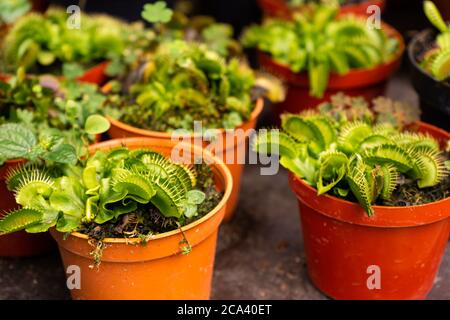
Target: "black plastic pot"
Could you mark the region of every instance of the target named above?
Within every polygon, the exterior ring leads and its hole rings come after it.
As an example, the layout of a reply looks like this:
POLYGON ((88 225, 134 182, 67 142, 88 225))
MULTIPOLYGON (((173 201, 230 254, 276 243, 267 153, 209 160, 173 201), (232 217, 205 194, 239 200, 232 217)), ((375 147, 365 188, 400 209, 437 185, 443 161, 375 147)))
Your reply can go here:
POLYGON ((414 37, 411 41, 408 48, 408 56, 411 67, 411 79, 414 87, 420 98, 420 102, 422 113, 421 117, 423 121, 435 125, 444 129, 450 132, 450 82, 446 82, 438 81, 419 66, 420 60, 424 53, 432 47, 436 37, 436 31, 429 29, 421 32, 414 37))

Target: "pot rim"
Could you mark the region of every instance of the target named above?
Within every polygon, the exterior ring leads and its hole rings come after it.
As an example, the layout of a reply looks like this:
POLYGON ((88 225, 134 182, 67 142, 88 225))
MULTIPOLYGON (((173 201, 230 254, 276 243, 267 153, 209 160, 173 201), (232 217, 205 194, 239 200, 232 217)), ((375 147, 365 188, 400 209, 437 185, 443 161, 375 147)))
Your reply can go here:
MULTIPOLYGON (((399 32, 392 26, 386 22, 382 21, 381 23, 382 27, 388 35, 395 38, 399 41, 399 45, 397 50, 391 59, 375 66, 367 68, 354 68, 350 69, 350 71, 343 75, 338 75, 340 74, 330 72, 330 76, 329 83, 331 83, 333 79, 343 79, 348 77, 352 77, 357 74, 369 72, 386 67, 392 65, 396 63, 400 60, 402 56, 405 51, 405 43, 403 38, 399 32)), ((289 73, 291 77, 303 77, 308 78, 308 72, 304 71, 300 72, 294 72, 290 69, 288 65, 278 62, 269 54, 258 49, 257 51, 268 59, 277 67, 289 73)))
MULTIPOLYGON (((160 138, 167 139, 172 137, 172 133, 168 132, 156 131, 139 128, 125 123, 116 119, 115 119, 110 116, 105 116, 111 124, 111 126, 115 126, 129 132, 143 136, 156 138, 160 138)), ((255 106, 248 120, 240 125, 232 129, 217 128, 212 130, 217 130, 217 134, 222 134, 228 130, 235 130, 243 128, 247 124, 253 121, 255 121, 262 111, 264 106, 264 99, 260 97, 255 101, 255 106)), ((202 136, 202 134, 196 133, 189 133, 185 134, 177 134, 177 138, 188 137, 196 138, 202 136)))
MULTIPOLYGON (((213 155, 209 151, 197 146, 183 142, 178 145, 191 149, 193 154, 201 154, 206 160, 211 161, 209 166, 213 165, 217 167, 219 176, 221 174, 224 185, 224 193, 219 203, 206 215, 181 228, 176 229, 171 231, 153 235, 149 241, 167 238, 194 228, 208 220, 224 207, 225 207, 231 194, 233 183, 231 173, 222 160, 213 155)), ((159 140, 157 138, 139 137, 134 137, 132 138, 114 139, 95 144, 89 147, 90 151, 115 148, 117 143, 125 144, 128 142, 146 141, 151 142, 155 142, 159 140)), ((104 238, 101 242, 109 244, 136 244, 141 242, 142 238, 104 238)), ((73 232, 69 234, 77 239, 89 240, 89 236, 78 232, 73 232)), ((53 230, 56 232, 61 233, 55 230, 53 230)))
MULTIPOLYGON (((434 204, 439 204, 450 200, 450 195, 449 197, 433 202, 418 205, 406 206, 387 206, 377 205, 371 206, 375 209, 388 209, 386 210, 395 209, 400 209, 398 208, 405 209, 411 208, 413 209, 417 207, 423 207, 428 206, 434 204)), ((360 207, 359 203, 336 197, 327 193, 325 194, 320 195, 320 197, 324 197, 330 199, 334 201, 343 202, 349 205, 356 205, 360 207)), ((290 172, 288 173, 292 175, 293 179, 298 180, 302 185, 311 190, 317 193, 317 189, 313 187, 307 183, 302 179, 290 172)))
MULTIPOLYGON (((389 228, 408 227, 413 227, 433 223, 450 218, 450 210, 447 214, 443 210, 435 210, 439 207, 444 208, 450 206, 450 197, 433 202, 418 205, 406 206, 384 206, 376 205, 372 206, 375 212, 373 216, 368 217, 359 203, 336 197, 327 193, 321 195, 317 195, 317 189, 311 186, 302 179, 289 172, 289 185, 299 201, 310 207, 313 201, 312 198, 319 198, 325 201, 317 201, 313 204, 318 206, 311 207, 316 211, 328 217, 347 223, 371 227, 389 228), (333 209, 327 210, 320 205, 324 203, 334 203, 333 209), (297 189, 304 189, 307 194, 300 195, 297 189), (412 215, 414 211, 417 216, 412 215)), ((419 121, 416 123, 426 129, 440 129, 419 121)), ((439 130, 449 136, 450 134, 442 130, 439 130)))
POLYGON ((408 58, 413 67, 419 71, 422 75, 430 80, 450 89, 450 83, 448 82, 443 81, 439 81, 432 76, 432 75, 427 72, 419 65, 418 61, 415 56, 414 51, 415 48, 419 42, 421 42, 422 38, 424 38, 429 35, 436 34, 436 31, 431 28, 428 28, 421 31, 414 36, 411 40, 407 48, 407 52, 408 58))

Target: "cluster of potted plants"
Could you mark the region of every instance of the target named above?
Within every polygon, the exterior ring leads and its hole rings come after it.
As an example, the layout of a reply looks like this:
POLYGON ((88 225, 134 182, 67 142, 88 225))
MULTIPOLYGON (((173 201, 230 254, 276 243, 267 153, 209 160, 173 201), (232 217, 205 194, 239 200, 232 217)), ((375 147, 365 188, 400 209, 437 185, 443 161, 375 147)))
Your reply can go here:
POLYGON ((287 85, 287 95, 285 101, 273 108, 277 116, 285 112, 298 112, 304 109, 313 108, 319 103, 329 99, 331 95, 341 91, 353 96, 363 95, 368 100, 383 93, 386 81, 399 66, 404 48, 403 38, 395 29, 385 23, 381 23, 381 28, 367 26, 367 16, 348 14, 338 14, 338 7, 328 6, 311 6, 300 15, 295 16, 292 20, 268 19, 261 25, 251 27, 243 34, 243 45, 257 50, 261 67, 283 79, 287 85))
MULTIPOLYGON (((280 103, 278 82, 260 78, 247 64, 231 27, 204 17, 189 18, 159 2, 144 5, 142 19, 154 25, 147 29, 140 23, 131 24, 110 17, 84 14, 80 29, 69 29, 66 11, 51 8, 44 14, 28 13, 10 26, 1 49, 0 106, 0 188, 2 212, 7 212, 0 220, 0 256, 32 256, 51 249, 52 239, 56 240, 65 267, 76 266, 80 269, 81 287, 70 290, 74 299, 207 299, 210 295, 218 228, 223 220, 230 221, 236 208, 249 134, 263 108, 263 95, 280 103)), ((275 108, 281 116, 281 130, 265 131, 257 135, 251 147, 260 154, 279 154, 281 164, 290 171, 289 182, 299 202, 309 274, 316 286, 330 297, 350 299, 424 299, 432 286, 447 243, 450 227, 449 133, 419 121, 417 110, 378 95, 400 61, 404 48, 402 37, 393 27, 369 28, 363 16, 351 14, 368 7, 370 1, 341 1, 342 7, 293 0, 291 4, 299 9, 296 15, 273 14, 280 17, 249 28, 242 37, 242 45, 257 49, 262 67, 288 83, 286 100, 275 108), (383 270, 383 289, 373 291, 366 285, 367 268, 374 264, 383 270), (358 2, 362 7, 354 11, 351 6, 358 2)), ((431 45, 409 50, 421 73, 442 86, 448 78, 448 41, 449 29, 428 1, 424 10, 441 33, 431 45)))
MULTIPOLYGON (((262 101, 253 91, 256 82, 254 72, 235 57, 240 51, 240 45, 231 37, 232 31, 228 25, 203 20, 199 26, 167 8, 163 2, 143 6, 142 19, 155 24, 153 29, 138 28, 112 18, 101 16, 83 16, 81 28, 72 33, 63 22, 64 11, 52 8, 43 15, 29 14, 18 20, 8 33, 2 51, 4 76, 1 88, 2 123, 1 132, 2 192, 10 198, 2 211, 7 212, 0 221, 0 238, 10 250, 3 255, 35 255, 49 249, 49 231, 58 244, 65 266, 77 265, 81 271, 81 290, 71 290, 74 299, 139 299, 209 298, 218 227, 225 216, 230 219, 237 201, 239 181, 244 162, 231 161, 228 168, 205 147, 216 141, 213 136, 226 136, 226 132, 238 128, 253 128, 262 109, 262 101), (182 144, 171 139, 173 132, 182 129, 180 136, 195 139, 203 136, 204 132, 194 132, 194 121, 201 121, 212 139, 204 145, 182 144), (98 63, 94 78, 87 77, 80 72, 98 63), (9 237, 20 237, 22 251, 11 242, 9 237), (173 160, 173 154, 180 149, 183 156, 178 163, 173 160), (113 140, 96 144, 104 132, 113 140), (46 242, 38 248, 36 238, 42 235, 46 242), (40 34, 30 32, 39 24, 43 24, 40 34), (75 37, 78 46, 67 46, 75 37), (114 78, 103 86, 99 87, 108 78, 114 78), (111 41, 115 46, 104 46, 111 41), (16 69, 17 76, 10 75, 16 69)), ((245 155, 247 138, 245 134, 209 150, 223 158, 227 152, 245 155)))

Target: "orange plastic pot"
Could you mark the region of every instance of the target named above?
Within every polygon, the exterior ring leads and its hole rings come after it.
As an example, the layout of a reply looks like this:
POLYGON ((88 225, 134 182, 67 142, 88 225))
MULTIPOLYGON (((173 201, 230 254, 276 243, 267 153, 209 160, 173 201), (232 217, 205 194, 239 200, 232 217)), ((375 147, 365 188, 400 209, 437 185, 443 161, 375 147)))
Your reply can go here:
MULTIPOLYGON (((220 160, 201 148, 192 145, 190 151, 196 156, 202 155, 204 160, 210 164, 215 176, 217 188, 224 191, 224 195, 217 207, 204 217, 182 228, 186 238, 192 247, 192 251, 188 254, 181 254, 181 243, 183 236, 180 230, 176 230, 154 236, 147 244, 140 244, 140 239, 104 239, 105 248, 98 269, 89 267, 94 263, 91 253, 94 248, 89 244, 87 236, 79 233, 73 233, 64 241, 64 235, 54 230, 50 230, 52 235, 58 243, 63 262, 66 269, 70 266, 78 266, 80 271, 80 289, 71 289, 72 299, 208 299, 210 295, 218 228, 224 216, 227 203, 231 194, 232 186, 232 180, 229 170, 220 160)), ((105 150, 125 145, 131 149, 142 148, 149 148, 169 155, 176 142, 165 140, 146 138, 130 138, 119 140, 113 140, 97 144, 91 147, 91 151, 98 150, 105 150)))
MULTIPOLYGON (((289 6, 285 0, 258 0, 259 5, 263 11, 265 16, 270 17, 277 17, 287 19, 291 19, 296 10, 294 10, 289 6)), ((339 12, 344 14, 351 13, 361 15, 367 15, 367 8, 372 5, 378 5, 383 11, 385 7, 385 0, 368 0, 362 2, 358 4, 343 5, 339 12)))
POLYGON ((395 29, 388 25, 383 23, 383 28, 389 36, 394 37, 399 40, 399 46, 395 56, 389 61, 369 69, 353 69, 344 75, 332 74, 330 76, 327 88, 322 98, 317 98, 309 95, 310 88, 308 74, 307 72, 295 73, 286 66, 276 62, 268 55, 259 51, 259 63, 264 70, 273 74, 279 77, 285 81, 288 87, 286 98, 284 102, 273 106, 273 111, 277 118, 283 113, 287 112, 294 113, 298 113, 306 109, 310 109, 314 108, 319 104, 330 99, 331 96, 339 92, 352 96, 362 96, 369 101, 378 96, 383 94, 386 86, 386 82, 393 73, 397 70, 401 63, 401 59, 405 48, 404 42, 402 37, 395 29))
MULTIPOLYGON (((236 208, 239 196, 240 182, 244 166, 246 150, 248 143, 248 133, 243 137, 227 137, 225 129, 219 129, 218 134, 222 136, 223 141, 222 148, 216 148, 217 150, 211 150, 213 153, 224 161, 230 170, 233 180, 233 189, 227 207, 226 214, 224 220, 226 222, 231 220, 234 215, 235 208, 236 208)), ((151 137, 170 141, 173 136, 169 133, 145 130, 131 126, 109 117, 108 119, 112 125, 108 132, 109 136, 113 139, 128 137, 151 137)), ((247 133, 250 130, 255 128, 258 116, 262 111, 264 103, 262 98, 257 100, 255 108, 251 114, 250 119, 245 123, 234 130, 241 130, 247 133)), ((198 134, 193 134, 179 138, 184 141, 189 140, 196 145, 196 139, 200 138, 198 134)), ((208 148, 208 142, 204 141, 203 146, 208 148)))
MULTIPOLYGON (((6 235, 0 235, 0 257, 22 257, 39 255, 50 251, 55 247, 52 239, 47 233, 41 234, 31 234, 24 231, 6 235)), ((3 215, 19 207, 16 202, 13 193, 8 190, 5 182, 6 176, 9 170, 24 163, 24 160, 9 160, 11 161, 6 161, 4 165, 0 167, 0 217, 5 216, 3 215)))
MULTIPOLYGON (((370 218, 358 204, 327 195, 318 196, 316 190, 290 173, 289 179, 290 185, 298 199, 309 275, 315 286, 328 296, 337 299, 424 299, 430 291, 446 248, 450 223, 450 198, 423 205, 404 207, 396 207, 374 206, 375 214, 370 218)), ((441 130, 431 126, 419 124, 420 130, 442 138, 441 130)))

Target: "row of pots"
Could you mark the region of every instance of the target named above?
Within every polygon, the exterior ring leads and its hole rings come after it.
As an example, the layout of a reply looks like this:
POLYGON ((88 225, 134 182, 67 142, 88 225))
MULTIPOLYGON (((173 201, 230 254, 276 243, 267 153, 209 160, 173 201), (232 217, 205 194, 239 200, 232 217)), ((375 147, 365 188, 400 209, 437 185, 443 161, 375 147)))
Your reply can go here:
MULTIPOLYGON (((375 207, 375 217, 368 218, 358 204, 338 199, 328 195, 317 196, 316 191, 299 179, 290 174, 289 181, 299 203, 309 275, 316 286, 330 297, 341 299, 423 299, 431 289, 445 250, 450 229, 450 198, 426 205, 407 207, 375 207), (382 288, 377 290, 370 290, 367 285, 367 267, 377 265, 382 270, 382 288), (389 252, 385 247, 389 242, 389 252)), ((179 230, 162 234, 155 237, 145 246, 133 244, 134 240, 116 239, 104 239, 105 248, 100 269, 92 268, 93 259, 90 254, 92 247, 85 235, 74 233, 65 240, 61 234, 51 231, 53 238, 57 241, 65 267, 79 266, 81 270, 81 289, 71 289, 72 298, 80 299, 209 299, 218 227, 222 220, 230 220, 236 205, 243 164, 224 165, 219 159, 197 147, 193 153, 201 153, 211 161, 218 188, 224 191, 224 197, 219 205, 203 218, 179 230), (184 256, 180 251, 180 243, 185 235, 194 250, 184 256)), ((355 70, 344 76, 332 76, 325 99, 337 91, 372 98, 382 93, 385 82, 398 66, 404 49, 401 36, 392 28, 385 27, 400 39, 399 53, 391 62, 369 70, 355 70)), ((94 145, 91 150, 108 149, 122 145, 132 148, 148 147, 168 155, 174 144, 170 134, 136 129, 111 118, 112 125, 109 134, 113 140, 94 145)), ((306 75, 294 74, 261 53, 260 62, 267 70, 284 77, 290 85, 286 102, 277 108, 279 114, 283 111, 297 112, 305 108, 314 107, 320 101, 309 98, 306 75)), ((0 256, 34 255, 50 250, 53 242, 49 236, 20 233, 0 237, 0 256)), ((4 176, 8 167, 20 164, 18 160, 9 162, 0 169, 0 194, 5 198, 3 211, 16 207, 14 200, 4 184, 4 176)), ((424 123, 418 123, 415 129, 432 135, 443 144, 450 138, 449 133, 424 123)), ((246 139, 226 143, 216 154, 226 160, 226 152, 240 153, 246 148, 246 139)), ((106 63, 98 66, 79 81, 103 83, 106 63)), ((246 130, 254 127, 263 106, 262 100, 258 100, 250 120, 239 128, 246 130)), ((410 49, 410 58, 416 58, 418 54, 415 50, 416 43, 412 42, 410 49)), ((435 92, 429 98, 426 94, 422 98, 427 100, 443 95, 435 92)), ((426 78, 427 74, 423 72, 419 75, 426 78)))
MULTIPOLYGON (((422 299, 430 291, 444 253, 450 229, 450 198, 426 205, 407 207, 375 207, 374 217, 368 218, 358 204, 338 199, 328 195, 317 196, 317 191, 290 174, 289 183, 299 202, 309 276, 316 286, 330 297, 341 299, 422 299), (382 270, 383 286, 381 290, 369 290, 366 283, 367 275, 366 268, 374 263, 382 270), (389 243, 389 251, 382 244, 389 243)), ((206 160, 211 162, 218 188, 224 191, 224 197, 219 205, 205 217, 183 228, 183 234, 178 230, 156 236, 145 246, 132 244, 139 240, 106 239, 100 269, 92 268, 93 259, 90 254, 92 247, 85 235, 74 233, 64 241, 62 234, 52 230, 52 235, 58 244, 65 267, 78 266, 81 270, 81 289, 71 289, 72 298, 80 299, 209 299, 218 227, 234 204, 232 198, 236 182, 230 169, 219 160, 200 148, 195 148, 194 153, 202 152, 206 160), (192 252, 186 255, 181 254, 179 247, 184 235, 192 245, 192 252)), ((107 149, 124 145, 132 149, 147 147, 168 155, 177 142, 163 136, 155 137, 116 139, 93 145, 90 150, 107 149)), ((41 250, 51 243, 47 235, 13 235, 21 240, 27 250, 41 250)), ((419 123, 412 129, 431 134, 443 144, 450 138, 449 133, 424 123, 419 123)), ((1 237, 0 242, 12 249, 13 244, 9 235, 1 237)), ((115 123, 112 130, 127 130, 119 123, 115 123)), ((261 109, 260 101, 254 112, 261 109)), ((125 131, 130 137, 133 132, 125 131)))

